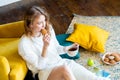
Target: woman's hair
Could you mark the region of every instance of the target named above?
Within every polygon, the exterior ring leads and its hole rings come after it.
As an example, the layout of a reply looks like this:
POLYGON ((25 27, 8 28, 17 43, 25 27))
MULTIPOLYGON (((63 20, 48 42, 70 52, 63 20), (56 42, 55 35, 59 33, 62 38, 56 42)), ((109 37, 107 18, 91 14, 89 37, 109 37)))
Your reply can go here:
POLYGON ((45 8, 41 8, 37 6, 34 6, 30 8, 26 11, 24 19, 25 21, 25 26, 24 24, 25 29, 25 33, 27 36, 29 32, 31 36, 32 35, 32 31, 30 27, 30 26, 33 22, 35 18, 41 15, 44 15, 45 17, 46 25, 45 29, 49 32, 47 33, 50 33, 49 28, 50 23, 49 20, 49 16, 47 12, 46 13, 45 8))

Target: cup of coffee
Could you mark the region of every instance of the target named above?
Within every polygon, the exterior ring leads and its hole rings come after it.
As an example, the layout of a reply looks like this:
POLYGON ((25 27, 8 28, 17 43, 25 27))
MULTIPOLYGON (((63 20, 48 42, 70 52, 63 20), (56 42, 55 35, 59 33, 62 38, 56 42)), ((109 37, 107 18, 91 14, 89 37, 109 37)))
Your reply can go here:
POLYGON ((76 56, 77 52, 78 54, 79 47, 75 46, 74 47, 70 47, 68 50, 68 55, 72 57, 75 56, 76 56))

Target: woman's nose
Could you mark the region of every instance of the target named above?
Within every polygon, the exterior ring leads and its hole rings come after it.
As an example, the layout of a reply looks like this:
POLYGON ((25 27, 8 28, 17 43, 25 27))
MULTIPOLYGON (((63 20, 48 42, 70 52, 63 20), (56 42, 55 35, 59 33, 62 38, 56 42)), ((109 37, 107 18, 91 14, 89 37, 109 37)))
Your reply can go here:
POLYGON ((41 29, 45 29, 44 25, 43 27, 42 25, 41 29))
POLYGON ((45 26, 44 21, 42 24, 42 28, 46 27, 45 26))

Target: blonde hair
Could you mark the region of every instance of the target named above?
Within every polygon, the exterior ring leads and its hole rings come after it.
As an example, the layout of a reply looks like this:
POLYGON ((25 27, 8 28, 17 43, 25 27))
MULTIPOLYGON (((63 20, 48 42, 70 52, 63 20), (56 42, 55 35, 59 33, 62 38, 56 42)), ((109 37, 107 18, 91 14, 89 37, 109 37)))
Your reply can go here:
POLYGON ((32 31, 30 27, 31 23, 33 22, 35 18, 41 15, 44 15, 45 17, 46 23, 46 27, 45 28, 50 35, 50 29, 49 28, 50 24, 49 17, 48 13, 45 11, 45 8, 43 8, 36 6, 34 6, 30 8, 26 11, 24 19, 25 21, 25 26, 24 24, 25 29, 25 33, 27 36, 30 32, 30 35, 32 35, 32 31))

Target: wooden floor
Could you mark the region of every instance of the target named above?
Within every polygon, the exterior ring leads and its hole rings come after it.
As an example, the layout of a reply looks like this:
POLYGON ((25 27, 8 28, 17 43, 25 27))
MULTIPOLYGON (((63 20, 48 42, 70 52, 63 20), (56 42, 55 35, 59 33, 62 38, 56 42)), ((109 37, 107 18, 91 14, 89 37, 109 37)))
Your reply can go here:
POLYGON ((34 5, 43 6, 47 9, 47 10, 50 15, 52 25, 53 24, 56 34, 65 33, 65 32, 67 29, 73 17, 73 13, 75 13, 80 15, 91 16, 120 16, 120 0, 20 0, 22 1, 13 4, 7 5, 9 6, 0 7, 0 24, 2 24, 16 21, 23 20, 24 13, 27 8, 34 5))

